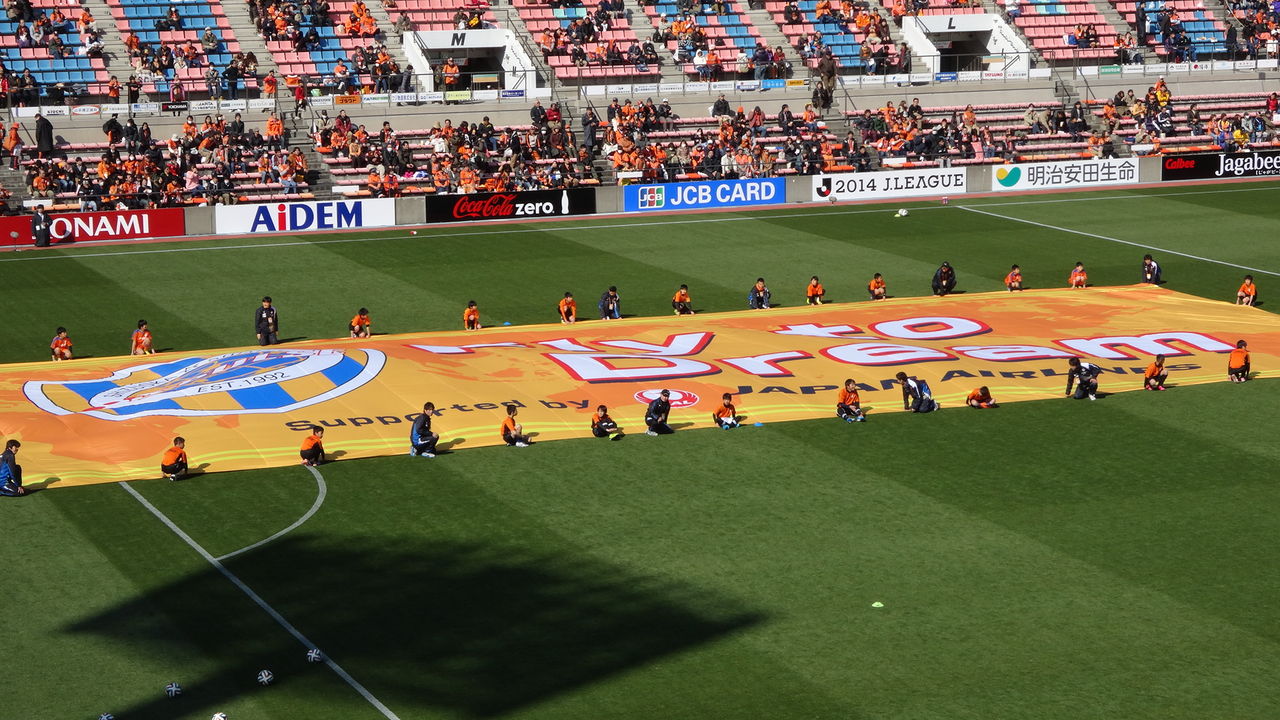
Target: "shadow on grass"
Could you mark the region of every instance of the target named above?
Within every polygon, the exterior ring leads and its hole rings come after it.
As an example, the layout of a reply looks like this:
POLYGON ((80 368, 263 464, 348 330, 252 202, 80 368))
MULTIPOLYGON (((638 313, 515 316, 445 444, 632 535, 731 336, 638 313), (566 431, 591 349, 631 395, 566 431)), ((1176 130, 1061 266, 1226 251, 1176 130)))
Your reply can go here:
MULTIPOLYGON (((476 543, 427 542, 414 538, 362 537, 337 540, 300 534, 230 562, 227 566, 320 648, 395 711, 434 708, 473 718, 501 715, 705 643, 764 620, 734 600, 684 585, 649 578, 587 556, 476 543)), ((69 632, 112 638, 153 654, 165 653, 180 668, 192 641, 204 658, 216 660, 221 670, 212 677, 180 679, 186 691, 181 701, 168 700, 158 691, 170 678, 156 678, 157 698, 113 713, 128 718, 169 718, 180 701, 183 713, 210 712, 239 695, 260 692, 252 681, 259 668, 271 668, 281 684, 294 673, 329 672, 323 665, 306 665, 304 648, 211 568, 155 589, 68 628, 69 632), (158 612, 182 629, 182 640, 175 639, 172 625, 152 619, 158 612)))

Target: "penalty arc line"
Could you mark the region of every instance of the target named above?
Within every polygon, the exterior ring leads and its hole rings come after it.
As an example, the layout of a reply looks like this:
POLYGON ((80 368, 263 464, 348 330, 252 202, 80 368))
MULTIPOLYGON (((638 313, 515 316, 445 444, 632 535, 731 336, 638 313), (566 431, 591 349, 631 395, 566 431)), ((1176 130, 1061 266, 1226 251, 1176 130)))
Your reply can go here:
POLYGON ((1202 261, 1264 274, 1280 277, 1280 272, 1251 267, 1159 247, 1088 232, 991 212, 968 206, 959 205, 955 206, 966 211, 1006 220, 1035 226, 1060 232, 1082 236, 1141 248, 1202 261))
MULTIPOLYGON (((127 483, 121 481, 120 486, 129 493, 143 506, 239 589, 291 635, 309 650, 316 647, 312 642, 253 590, 220 562, 136 490, 127 483)), ((399 720, 399 717, 327 655, 322 654, 323 662, 386 718, 390 720, 399 720)))
POLYGON ((214 558, 219 562, 227 560, 265 545, 285 535, 299 527, 312 517, 320 508, 327 496, 327 486, 323 477, 315 467, 309 466, 306 468, 314 475, 317 485, 317 496, 311 508, 296 521, 282 530, 264 539, 250 545, 214 558))

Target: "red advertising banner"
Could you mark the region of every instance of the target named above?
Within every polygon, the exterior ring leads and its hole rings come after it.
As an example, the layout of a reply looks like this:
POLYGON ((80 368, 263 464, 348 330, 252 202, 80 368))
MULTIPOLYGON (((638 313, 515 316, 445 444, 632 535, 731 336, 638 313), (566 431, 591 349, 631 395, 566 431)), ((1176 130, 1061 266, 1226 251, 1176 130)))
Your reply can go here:
MULTIPOLYGON (((130 211, 84 212, 65 212, 51 213, 51 233, 54 242, 140 239, 156 237, 177 237, 185 234, 185 214, 182 208, 165 208, 161 209, 130 211)), ((0 217, 0 244, 15 245, 33 245, 31 214, 15 216, 0 217)))

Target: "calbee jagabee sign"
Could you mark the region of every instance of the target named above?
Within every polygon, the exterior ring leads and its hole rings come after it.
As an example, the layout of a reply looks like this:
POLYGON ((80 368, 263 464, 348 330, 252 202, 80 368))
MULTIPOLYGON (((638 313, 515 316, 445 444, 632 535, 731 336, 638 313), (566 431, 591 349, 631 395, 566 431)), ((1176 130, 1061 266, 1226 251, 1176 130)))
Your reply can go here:
POLYGON ((1162 181, 1169 181, 1278 176, 1280 172, 1280 151, 1272 150, 1242 153, 1209 153, 1167 156, 1161 160, 1162 181))
POLYGON ((1227 356, 1238 338, 1247 338, 1256 368, 1271 376, 1280 365, 1280 317, 1262 310, 1194 297, 1149 286, 1135 286, 897 299, 678 317, 667 316, 447 332, 306 341, 281 345, 0 366, 0 436, 21 438, 27 484, 72 485, 158 476, 159 456, 174 435, 186 437, 193 461, 216 471, 297 464, 300 442, 312 424, 326 428, 325 445, 351 458, 405 453, 412 420, 427 400, 436 405, 435 429, 460 448, 499 444, 504 404, 520 407, 520 422, 542 440, 584 437, 595 406, 606 403, 625 432, 643 432, 643 408, 663 389, 670 390, 674 421, 706 427, 722 393, 729 392, 750 423, 832 417, 837 387, 853 377, 870 414, 902 411, 901 394, 893 379, 900 370, 927 380, 944 409, 962 406, 968 391, 985 384, 1002 402, 1063 397, 1068 358, 1079 355, 1103 368, 1102 391, 1140 390, 1144 368, 1157 353, 1166 355, 1171 379, 1178 385, 1224 381, 1227 356))

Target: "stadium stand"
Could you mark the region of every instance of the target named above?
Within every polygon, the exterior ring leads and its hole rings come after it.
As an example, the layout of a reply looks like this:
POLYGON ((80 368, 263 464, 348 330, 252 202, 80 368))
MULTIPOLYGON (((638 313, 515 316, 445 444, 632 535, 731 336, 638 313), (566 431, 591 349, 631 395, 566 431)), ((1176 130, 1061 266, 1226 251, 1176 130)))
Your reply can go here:
MULTIPOLYGON (((245 73, 246 61, 224 12, 219 4, 184 3, 172 6, 167 0, 106 0, 116 26, 125 41, 134 77, 142 83, 140 91, 150 96, 183 99, 193 91, 208 92, 210 96, 240 97, 240 90, 255 87, 256 57, 248 59, 252 71, 245 73), (237 71, 227 78, 223 75, 238 54, 237 71), (216 78, 209 74, 211 70, 217 74, 216 78)), ((119 97, 118 89, 104 86, 101 92, 119 97)))
POLYGON ((487 4, 483 2, 460 5, 454 0, 397 0, 394 6, 384 3, 389 12, 394 9, 397 20, 402 16, 406 17, 413 30, 435 31, 500 27, 499 23, 487 4))
POLYGON ((109 80, 105 61, 102 55, 101 31, 91 13, 75 0, 30 0, 22 3, 7 2, 8 19, 0 24, 0 71, 7 80, 4 90, 17 105, 36 105, 41 98, 60 105, 63 99, 87 92, 92 93, 109 80))
POLYGON ((870 74, 894 71, 906 55, 893 43, 888 22, 883 16, 864 7, 853 6, 850 2, 833 3, 828 0, 803 0, 789 2, 782 0, 768 0, 766 8, 788 39, 799 51, 810 67, 816 67, 817 59, 824 50, 830 50, 839 67, 847 69, 861 69, 870 74))
POLYGON ((681 63, 685 73, 696 79, 716 79, 749 76, 753 71, 752 55, 757 47, 764 44, 761 35, 734 0, 718 0, 714 3, 696 3, 689 12, 681 12, 680 7, 672 1, 641 5, 671 56, 681 63), (701 62, 694 63, 701 50, 701 62))
POLYGON ((1019 15, 1014 16, 1014 22, 1046 60, 1094 60, 1110 58, 1115 55, 1116 32, 1092 3, 1084 0, 1020 0, 1018 4, 1019 15))
POLYGON ((1114 129, 1114 134, 1133 146, 1136 154, 1175 154, 1179 153, 1233 151, 1280 146, 1272 119, 1280 108, 1280 95, 1263 92, 1202 94, 1172 97, 1161 79, 1140 97, 1131 90, 1108 99, 1090 100, 1088 104, 1102 124, 1114 129))
POLYGON ((576 0, 554 7, 532 0, 513 0, 513 5, 541 50, 544 58, 560 81, 571 84, 588 84, 604 82, 616 78, 655 79, 660 76, 660 60, 651 42, 641 42, 630 25, 620 0, 611 3, 606 0, 593 12, 576 0))
POLYGON ((1125 21, 1136 28, 1139 37, 1145 37, 1146 43, 1162 61, 1196 61, 1201 56, 1224 53, 1226 49, 1226 27, 1212 15, 1202 0, 1144 0, 1140 2, 1127 2, 1123 0, 1110 0, 1125 21), (1138 6, 1143 10, 1141 20, 1146 27, 1139 27, 1138 6))

